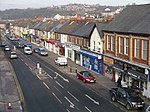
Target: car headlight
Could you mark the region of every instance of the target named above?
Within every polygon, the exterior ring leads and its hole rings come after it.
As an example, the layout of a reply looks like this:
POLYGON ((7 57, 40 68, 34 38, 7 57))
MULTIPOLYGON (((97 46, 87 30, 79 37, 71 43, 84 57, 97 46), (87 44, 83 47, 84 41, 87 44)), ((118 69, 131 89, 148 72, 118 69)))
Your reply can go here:
POLYGON ((142 102, 142 104, 145 104, 145 102, 142 102))
POLYGON ((132 102, 132 105, 136 105, 136 102, 132 102))
POLYGON ((90 79, 85 79, 88 81, 90 81, 90 79))

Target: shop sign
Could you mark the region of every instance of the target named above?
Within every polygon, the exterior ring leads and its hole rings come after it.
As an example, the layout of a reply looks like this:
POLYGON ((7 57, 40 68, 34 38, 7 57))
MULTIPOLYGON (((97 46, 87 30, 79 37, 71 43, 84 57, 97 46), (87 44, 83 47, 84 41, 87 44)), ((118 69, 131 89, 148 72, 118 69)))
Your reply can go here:
POLYGON ((79 51, 80 50, 80 46, 75 45, 71 45, 70 48, 72 48, 74 50, 79 51))
POLYGON ((104 57, 104 62, 111 64, 114 64, 114 60, 108 57, 104 57))
POLYGON ((83 50, 80 50, 80 53, 82 53, 90 55, 95 57, 99 57, 99 59, 102 59, 102 56, 99 55, 94 53, 83 50))
POLYGON ((128 72, 129 75, 134 77, 138 79, 140 79, 140 76, 138 76, 132 73, 128 72))

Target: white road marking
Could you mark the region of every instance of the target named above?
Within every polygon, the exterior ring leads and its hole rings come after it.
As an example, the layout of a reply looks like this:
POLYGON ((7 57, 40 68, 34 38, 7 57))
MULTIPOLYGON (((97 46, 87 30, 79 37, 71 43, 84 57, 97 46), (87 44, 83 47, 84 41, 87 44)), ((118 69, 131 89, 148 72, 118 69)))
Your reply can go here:
POLYGON ((96 101, 86 94, 84 95, 96 104, 99 105, 99 102, 96 101))
POLYGON ((66 108, 67 112, 71 112, 67 109, 66 108))
POLYGON ((33 70, 31 69, 33 68, 29 67, 30 70, 33 70))
POLYGON ((49 78, 53 79, 53 77, 48 74, 47 74, 49 78))
POLYGON ((44 81, 43 84, 48 88, 46 89, 50 89, 44 81))
POLYGON ((68 91, 67 90, 68 94, 69 94, 77 101, 79 102, 79 100, 73 95, 68 91))
POLYGON ((35 76, 37 76, 40 81, 42 79, 37 75, 35 76))
POLYGON ((20 57, 21 61, 23 61, 22 57, 21 59, 20 57))
POLYGON ((73 108, 74 108, 75 105, 65 96, 64 98, 70 103, 70 107, 73 108))
POLYGON ((29 66, 27 65, 29 64, 25 63, 26 66, 29 66))
POLYGON ((85 106, 85 110, 86 109, 90 112, 92 112, 89 108, 85 106))
POLYGON ((55 81, 61 88, 64 88, 59 82, 55 81))
POLYGON ((68 82, 70 81, 59 74, 60 73, 55 72, 56 76, 53 78, 56 79, 57 77, 58 76, 64 80, 64 81, 68 82))
POLYGON ((62 104, 62 103, 58 97, 53 93, 52 93, 57 100, 62 104))

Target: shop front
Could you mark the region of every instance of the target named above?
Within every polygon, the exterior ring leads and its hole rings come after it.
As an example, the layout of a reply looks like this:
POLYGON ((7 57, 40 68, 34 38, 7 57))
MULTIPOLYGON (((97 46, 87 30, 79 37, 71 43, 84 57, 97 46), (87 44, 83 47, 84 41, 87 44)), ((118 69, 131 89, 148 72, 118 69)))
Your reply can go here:
POLYGON ((72 44, 74 43, 67 42, 63 45, 65 45, 65 57, 69 58, 70 59, 77 64, 81 64, 80 57, 80 52, 79 54, 80 48, 80 46, 76 45, 72 44))
POLYGON ((48 50, 54 53, 55 41, 54 39, 50 38, 47 40, 48 44, 48 50))
POLYGON ((82 60, 81 66, 83 66, 88 69, 92 70, 100 74, 103 74, 103 56, 101 54, 97 54, 86 50, 81 49, 80 51, 81 57, 81 62, 82 60))
POLYGON ((121 75, 122 77, 122 81, 123 79, 126 83, 126 75, 122 64, 118 63, 116 63, 112 65, 113 69, 114 77, 115 80, 113 81, 117 82, 118 79, 121 75))
POLYGON ((55 44, 54 49, 54 53, 58 54, 59 55, 63 55, 63 57, 65 53, 65 49, 63 43, 62 43, 58 41, 56 41, 55 44))
POLYGON ((102 71, 104 71, 104 75, 113 81, 115 80, 115 78, 112 66, 114 63, 114 59, 110 58, 106 56, 103 57, 104 65, 103 64, 104 68, 103 66, 104 70, 102 71))
POLYGON ((148 84, 148 75, 149 71, 143 67, 144 68, 142 68, 138 66, 133 65, 122 61, 115 60, 115 62, 112 66, 114 71, 116 81, 115 79, 115 81, 116 83, 118 79, 121 75, 122 79, 122 82, 127 84, 125 85, 130 88, 134 89, 139 92, 145 96, 147 96, 146 94, 150 91, 148 87, 149 87, 148 84))

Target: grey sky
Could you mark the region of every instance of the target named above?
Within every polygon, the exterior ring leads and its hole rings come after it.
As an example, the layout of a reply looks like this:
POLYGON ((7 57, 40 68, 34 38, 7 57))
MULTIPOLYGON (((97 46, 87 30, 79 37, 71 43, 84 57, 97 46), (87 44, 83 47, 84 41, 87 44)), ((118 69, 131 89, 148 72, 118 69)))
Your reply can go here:
POLYGON ((22 8, 20 9, 27 8, 37 8, 50 6, 55 5, 63 5, 73 3, 91 4, 95 4, 114 6, 125 5, 134 3, 139 4, 146 4, 150 3, 150 0, 71 0, 73 1, 69 0, 0 0, 0 10, 8 9, 13 8, 22 8))

